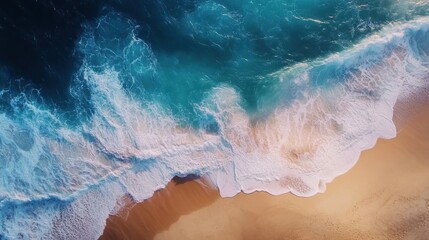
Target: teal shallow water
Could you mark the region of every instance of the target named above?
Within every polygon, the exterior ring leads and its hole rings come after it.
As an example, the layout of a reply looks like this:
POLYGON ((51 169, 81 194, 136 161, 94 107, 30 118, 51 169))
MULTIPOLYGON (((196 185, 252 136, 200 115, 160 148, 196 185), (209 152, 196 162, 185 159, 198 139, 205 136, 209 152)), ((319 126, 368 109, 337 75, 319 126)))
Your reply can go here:
MULTIPOLYGON (((117 70, 124 74, 124 84, 131 82, 139 82, 130 87, 131 91, 144 89, 145 93, 137 93, 141 97, 162 97, 160 101, 180 118, 184 117, 188 121, 197 118, 193 104, 199 104, 210 89, 223 84, 227 84, 237 89, 242 97, 242 104, 249 113, 256 114, 273 105, 269 100, 273 94, 277 96, 278 82, 267 75, 285 67, 323 57, 348 48, 367 35, 377 31, 387 24, 404 21, 427 14, 428 8, 427 4, 418 4, 414 2, 392 1, 239 1, 202 1, 182 6, 182 12, 172 11, 166 6, 162 6, 156 18, 164 19, 153 26, 142 24, 126 15, 110 13, 102 21, 96 22, 97 27, 87 27, 87 34, 96 38, 92 49, 83 49, 83 54, 92 54, 98 49, 110 49, 95 56, 97 63, 106 66, 114 65, 117 70), (134 37, 142 41, 140 45, 132 43, 134 37), (124 50, 131 52, 124 55, 124 50)), ((347 70, 336 71, 332 68, 330 73, 325 71, 327 75, 335 75, 341 79, 347 70)), ((323 85, 325 80, 318 78, 318 84, 323 85)), ((292 89, 290 99, 295 97, 292 89)))

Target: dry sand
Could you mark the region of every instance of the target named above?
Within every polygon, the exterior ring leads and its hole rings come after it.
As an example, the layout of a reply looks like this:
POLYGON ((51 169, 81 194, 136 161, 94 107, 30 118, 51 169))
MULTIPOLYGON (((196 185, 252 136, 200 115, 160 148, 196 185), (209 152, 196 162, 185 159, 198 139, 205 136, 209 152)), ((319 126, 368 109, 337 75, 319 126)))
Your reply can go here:
POLYGON ((423 105, 422 110, 409 120, 394 140, 379 140, 375 148, 364 152, 356 166, 344 175, 339 177, 327 186, 327 191, 310 198, 302 198, 289 194, 278 196, 272 196, 266 193, 241 194, 232 198, 220 198, 217 191, 204 186, 201 181, 171 182, 167 188, 156 193, 153 198, 133 207, 127 220, 117 216, 112 216, 108 219, 106 229, 101 239, 156 239, 160 240, 171 239, 429 239, 429 110, 423 105))

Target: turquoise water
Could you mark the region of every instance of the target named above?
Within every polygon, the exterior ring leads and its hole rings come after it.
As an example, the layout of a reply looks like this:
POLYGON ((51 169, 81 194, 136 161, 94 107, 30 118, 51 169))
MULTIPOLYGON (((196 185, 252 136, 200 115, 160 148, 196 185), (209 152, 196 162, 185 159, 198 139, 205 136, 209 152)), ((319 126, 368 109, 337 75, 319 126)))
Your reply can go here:
MULTIPOLYGON (((91 65, 113 66, 123 74, 123 81, 130 91, 138 91, 137 97, 155 98, 159 97, 167 109, 171 109, 179 117, 191 121, 195 118, 194 105, 199 103, 210 89, 221 84, 229 84, 239 92, 243 99, 242 103, 249 114, 258 114, 274 104, 270 102, 272 95, 279 95, 278 81, 267 76, 279 69, 326 56, 331 53, 347 49, 369 34, 392 22, 404 21, 426 14, 428 10, 427 4, 420 5, 398 1, 250 1, 201 1, 172 7, 172 11, 161 3, 154 8, 160 8, 152 20, 155 26, 139 25, 139 19, 131 19, 125 14, 108 11, 106 16, 85 29, 87 35, 94 37, 88 49, 80 49, 83 55, 98 53, 87 63, 91 65), (139 39, 140 43, 134 43, 133 38, 139 39), (178 11, 179 6, 183 8, 182 12, 178 11), (100 49, 109 50, 99 52, 100 49)), ((85 38, 79 43, 85 45, 85 38)), ((318 81, 323 85, 326 80, 318 81)), ((340 78, 343 73, 337 72, 340 78)))
POLYGON ((148 198, 175 176, 197 175, 206 177, 218 187, 222 196, 233 196, 241 191, 248 193, 261 190, 274 194, 293 193, 300 196, 311 196, 325 190, 325 184, 354 166, 361 151, 372 146, 378 138, 392 138, 397 133, 392 118, 394 104, 399 99, 411 99, 426 86, 429 74, 429 3, 425 1, 378 0, 374 1, 303 0, 299 1, 212 1, 116 1, 106 1, 29 3, 20 1, 0 3, 0 169, 0 239, 95 239, 101 234, 108 214, 115 214, 121 205, 121 197, 126 194, 138 202, 148 198))

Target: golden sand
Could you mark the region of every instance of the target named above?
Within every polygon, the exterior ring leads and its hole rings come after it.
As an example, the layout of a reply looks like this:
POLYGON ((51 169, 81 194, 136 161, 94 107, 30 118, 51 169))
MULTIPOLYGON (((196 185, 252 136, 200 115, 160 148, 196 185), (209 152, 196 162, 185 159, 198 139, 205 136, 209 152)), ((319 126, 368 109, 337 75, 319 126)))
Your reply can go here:
POLYGON ((289 194, 273 196, 266 193, 240 194, 232 198, 220 198, 218 192, 205 186, 201 181, 188 181, 183 183, 171 182, 165 189, 155 193, 154 197, 133 207, 127 220, 113 215, 107 221, 107 226, 101 239, 287 239, 429 239, 429 110, 423 106, 422 110, 408 121, 394 140, 379 140, 374 148, 364 152, 356 166, 344 175, 339 177, 327 186, 327 191, 310 198, 302 198, 289 194))

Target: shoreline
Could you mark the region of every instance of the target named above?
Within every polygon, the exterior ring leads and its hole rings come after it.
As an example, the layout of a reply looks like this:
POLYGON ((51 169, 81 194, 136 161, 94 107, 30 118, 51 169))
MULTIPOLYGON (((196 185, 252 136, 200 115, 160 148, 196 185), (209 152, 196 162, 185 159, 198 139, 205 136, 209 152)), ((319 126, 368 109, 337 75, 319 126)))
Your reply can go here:
MULTIPOLYGON (((325 229, 324 236, 337 237, 343 236, 348 239, 357 239, 361 237, 368 239, 398 239, 410 234, 429 234, 429 215, 422 214, 429 211, 429 204, 420 206, 418 202, 429 200, 429 191, 422 191, 422 196, 412 190, 429 188, 429 184, 422 180, 429 178, 429 150, 425 150, 425 143, 429 143, 429 127, 423 123, 429 120, 429 110, 424 108, 424 104, 429 102, 425 96, 425 101, 420 101, 419 107, 421 112, 414 110, 415 115, 404 120, 401 128, 394 139, 379 139, 374 148, 363 151, 356 165, 345 174, 339 176, 332 182, 327 185, 327 191, 308 198, 298 197, 292 194, 286 194, 278 196, 263 192, 257 192, 249 194, 241 193, 231 198, 221 198, 217 189, 210 188, 201 179, 182 182, 172 181, 162 190, 155 193, 153 197, 132 207, 127 220, 117 216, 110 216, 103 234, 100 239, 126 238, 131 239, 169 239, 174 236, 186 239, 214 239, 228 232, 232 239, 241 239, 242 234, 253 229, 259 229, 255 236, 243 239, 259 239, 258 234, 267 233, 266 227, 276 227, 271 233, 273 238, 286 235, 304 239, 304 236, 314 237, 325 229), (423 222, 416 225, 404 224, 399 228, 397 222, 378 226, 377 229, 390 228, 389 231, 379 232, 372 228, 374 219, 380 218, 380 210, 382 214, 382 220, 391 219, 400 219, 415 212, 423 222), (406 211, 417 203, 424 211, 406 211), (416 186, 411 186, 411 191, 401 180, 408 181, 416 186), (407 164, 402 158, 411 156, 415 157, 407 164), (324 220, 308 222, 311 218, 316 216, 324 220), (403 203, 398 206, 390 206, 392 201, 403 203), (246 219, 250 217, 260 219, 255 222, 246 219), (352 230, 346 232, 346 228, 353 225, 352 230), (308 225, 319 229, 314 232, 312 227, 304 227, 308 225), (387 204, 385 208, 380 206, 382 202, 387 204), (423 162, 424 157, 428 159, 427 163, 423 162), (228 223, 228 219, 237 219, 228 223), (396 183, 391 186, 389 181, 396 183), (363 216, 368 216, 366 222, 363 216)), ((396 114, 395 119, 400 119, 396 114)))

